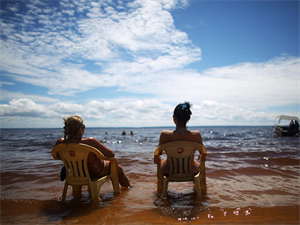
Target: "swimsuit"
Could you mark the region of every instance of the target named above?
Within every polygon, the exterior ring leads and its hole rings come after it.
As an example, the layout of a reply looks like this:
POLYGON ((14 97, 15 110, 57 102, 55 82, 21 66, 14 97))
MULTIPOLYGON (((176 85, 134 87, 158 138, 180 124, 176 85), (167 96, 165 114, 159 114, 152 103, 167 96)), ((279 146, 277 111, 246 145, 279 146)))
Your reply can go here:
POLYGON ((102 161, 102 168, 100 170, 96 175, 98 178, 98 176, 102 171, 104 168, 104 160, 100 160, 102 161))

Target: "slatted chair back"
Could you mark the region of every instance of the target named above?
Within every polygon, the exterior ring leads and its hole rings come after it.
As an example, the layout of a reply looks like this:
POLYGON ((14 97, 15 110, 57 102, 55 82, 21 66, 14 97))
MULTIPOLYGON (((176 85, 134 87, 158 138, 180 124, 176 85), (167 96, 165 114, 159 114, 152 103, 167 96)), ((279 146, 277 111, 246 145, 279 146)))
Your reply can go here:
POLYGON ((101 185, 109 179, 111 179, 115 194, 119 193, 119 188, 118 173, 117 162, 115 158, 106 157, 97 149, 91 146, 85 144, 79 143, 64 143, 56 146, 52 149, 52 155, 54 159, 58 159, 63 161, 66 169, 66 177, 65 184, 62 196, 62 200, 64 201, 66 196, 68 185, 79 186, 88 185, 92 199, 100 201, 100 191, 101 185), (110 161, 111 165, 111 172, 107 175, 100 178, 91 178, 88 169, 88 157, 90 153, 92 153, 102 160, 106 160, 110 161))

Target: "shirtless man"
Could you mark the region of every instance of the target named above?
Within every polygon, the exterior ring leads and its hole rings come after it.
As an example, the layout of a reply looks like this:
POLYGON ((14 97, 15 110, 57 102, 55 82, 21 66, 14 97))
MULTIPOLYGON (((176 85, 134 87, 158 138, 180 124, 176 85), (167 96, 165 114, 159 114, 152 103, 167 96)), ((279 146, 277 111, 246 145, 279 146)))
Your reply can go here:
MULTIPOLYGON (((113 151, 106 147, 100 142, 96 139, 92 137, 86 138, 82 138, 84 133, 85 126, 81 117, 73 115, 64 120, 64 138, 59 138, 55 145, 63 143, 83 143, 94 147, 101 151, 104 156, 110 157, 114 157, 115 155, 113 151)), ((95 177, 99 178, 106 175, 110 173, 110 163, 111 162, 99 159, 94 153, 90 153, 88 157, 88 169, 91 177, 95 177)), ((120 185, 125 188, 130 187, 129 181, 124 172, 122 167, 118 164, 118 176, 120 185)))
MULTIPOLYGON (((198 143, 203 144, 201 135, 199 131, 191 131, 187 130, 186 125, 186 124, 189 120, 192 113, 190 110, 191 106, 190 102, 186 102, 176 106, 175 110, 174 108, 173 120, 177 128, 173 131, 162 131, 160 137, 159 141, 159 145, 161 145, 169 142, 178 141, 189 141, 198 143)), ((161 165, 162 173, 164 174, 168 174, 169 172, 169 168, 166 160, 162 160, 161 165)), ((194 165, 193 169, 194 173, 198 172, 199 170, 200 165, 198 161, 194 160, 194 165)), ((154 158, 154 162, 157 163, 158 158, 154 158)))

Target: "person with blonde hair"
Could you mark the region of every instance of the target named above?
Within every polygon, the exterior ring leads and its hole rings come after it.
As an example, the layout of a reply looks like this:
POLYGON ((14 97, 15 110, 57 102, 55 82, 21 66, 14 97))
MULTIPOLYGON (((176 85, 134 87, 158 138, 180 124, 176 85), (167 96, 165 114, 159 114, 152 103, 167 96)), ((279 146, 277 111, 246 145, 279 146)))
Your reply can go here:
MULTIPOLYGON (((108 157, 115 157, 115 153, 111 150, 105 146, 98 140, 92 137, 87 138, 83 138, 84 130, 85 130, 85 126, 81 117, 74 115, 64 119, 64 138, 59 138, 55 145, 63 143, 83 143, 92 146, 96 148, 104 155, 108 157)), ((90 153, 88 157, 88 169, 91 177, 99 178, 106 175, 110 173, 110 163, 111 162, 99 159, 94 153, 90 153)), ((127 188, 131 186, 129 181, 122 168, 118 163, 118 174, 119 182, 121 186, 127 188)))

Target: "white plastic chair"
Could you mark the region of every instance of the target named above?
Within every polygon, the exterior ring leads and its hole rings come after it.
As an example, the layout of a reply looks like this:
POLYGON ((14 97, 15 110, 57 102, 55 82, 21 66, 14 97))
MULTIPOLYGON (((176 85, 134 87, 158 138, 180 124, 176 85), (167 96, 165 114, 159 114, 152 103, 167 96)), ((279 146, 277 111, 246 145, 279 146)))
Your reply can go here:
POLYGON ((65 201, 68 185, 72 185, 73 188, 80 187, 86 184, 89 188, 90 194, 93 201, 101 201, 100 194, 100 188, 107 180, 111 179, 115 195, 119 193, 119 186, 117 162, 115 158, 106 157, 97 149, 91 146, 85 144, 79 143, 73 143, 63 144, 65 143, 55 146, 52 150, 52 156, 56 159, 63 161, 66 169, 66 178, 62 195, 62 201, 65 201), (111 163, 110 174, 107 175, 100 178, 91 178, 89 174, 87 161, 89 153, 93 153, 102 160, 109 160, 111 163))
POLYGON ((206 179, 205 168, 206 150, 203 145, 194 142, 182 141, 174 141, 176 142, 171 142, 158 146, 154 153, 154 157, 156 157, 157 169, 157 190, 160 194, 162 191, 162 195, 164 198, 167 194, 168 184, 170 182, 180 182, 193 181, 195 185, 198 199, 204 194, 206 194, 206 179), (194 154, 197 149, 201 155, 200 169, 198 173, 194 174, 193 167, 194 154), (167 164, 169 168, 169 173, 164 175, 161 170, 161 155, 164 150, 167 156, 167 164))

